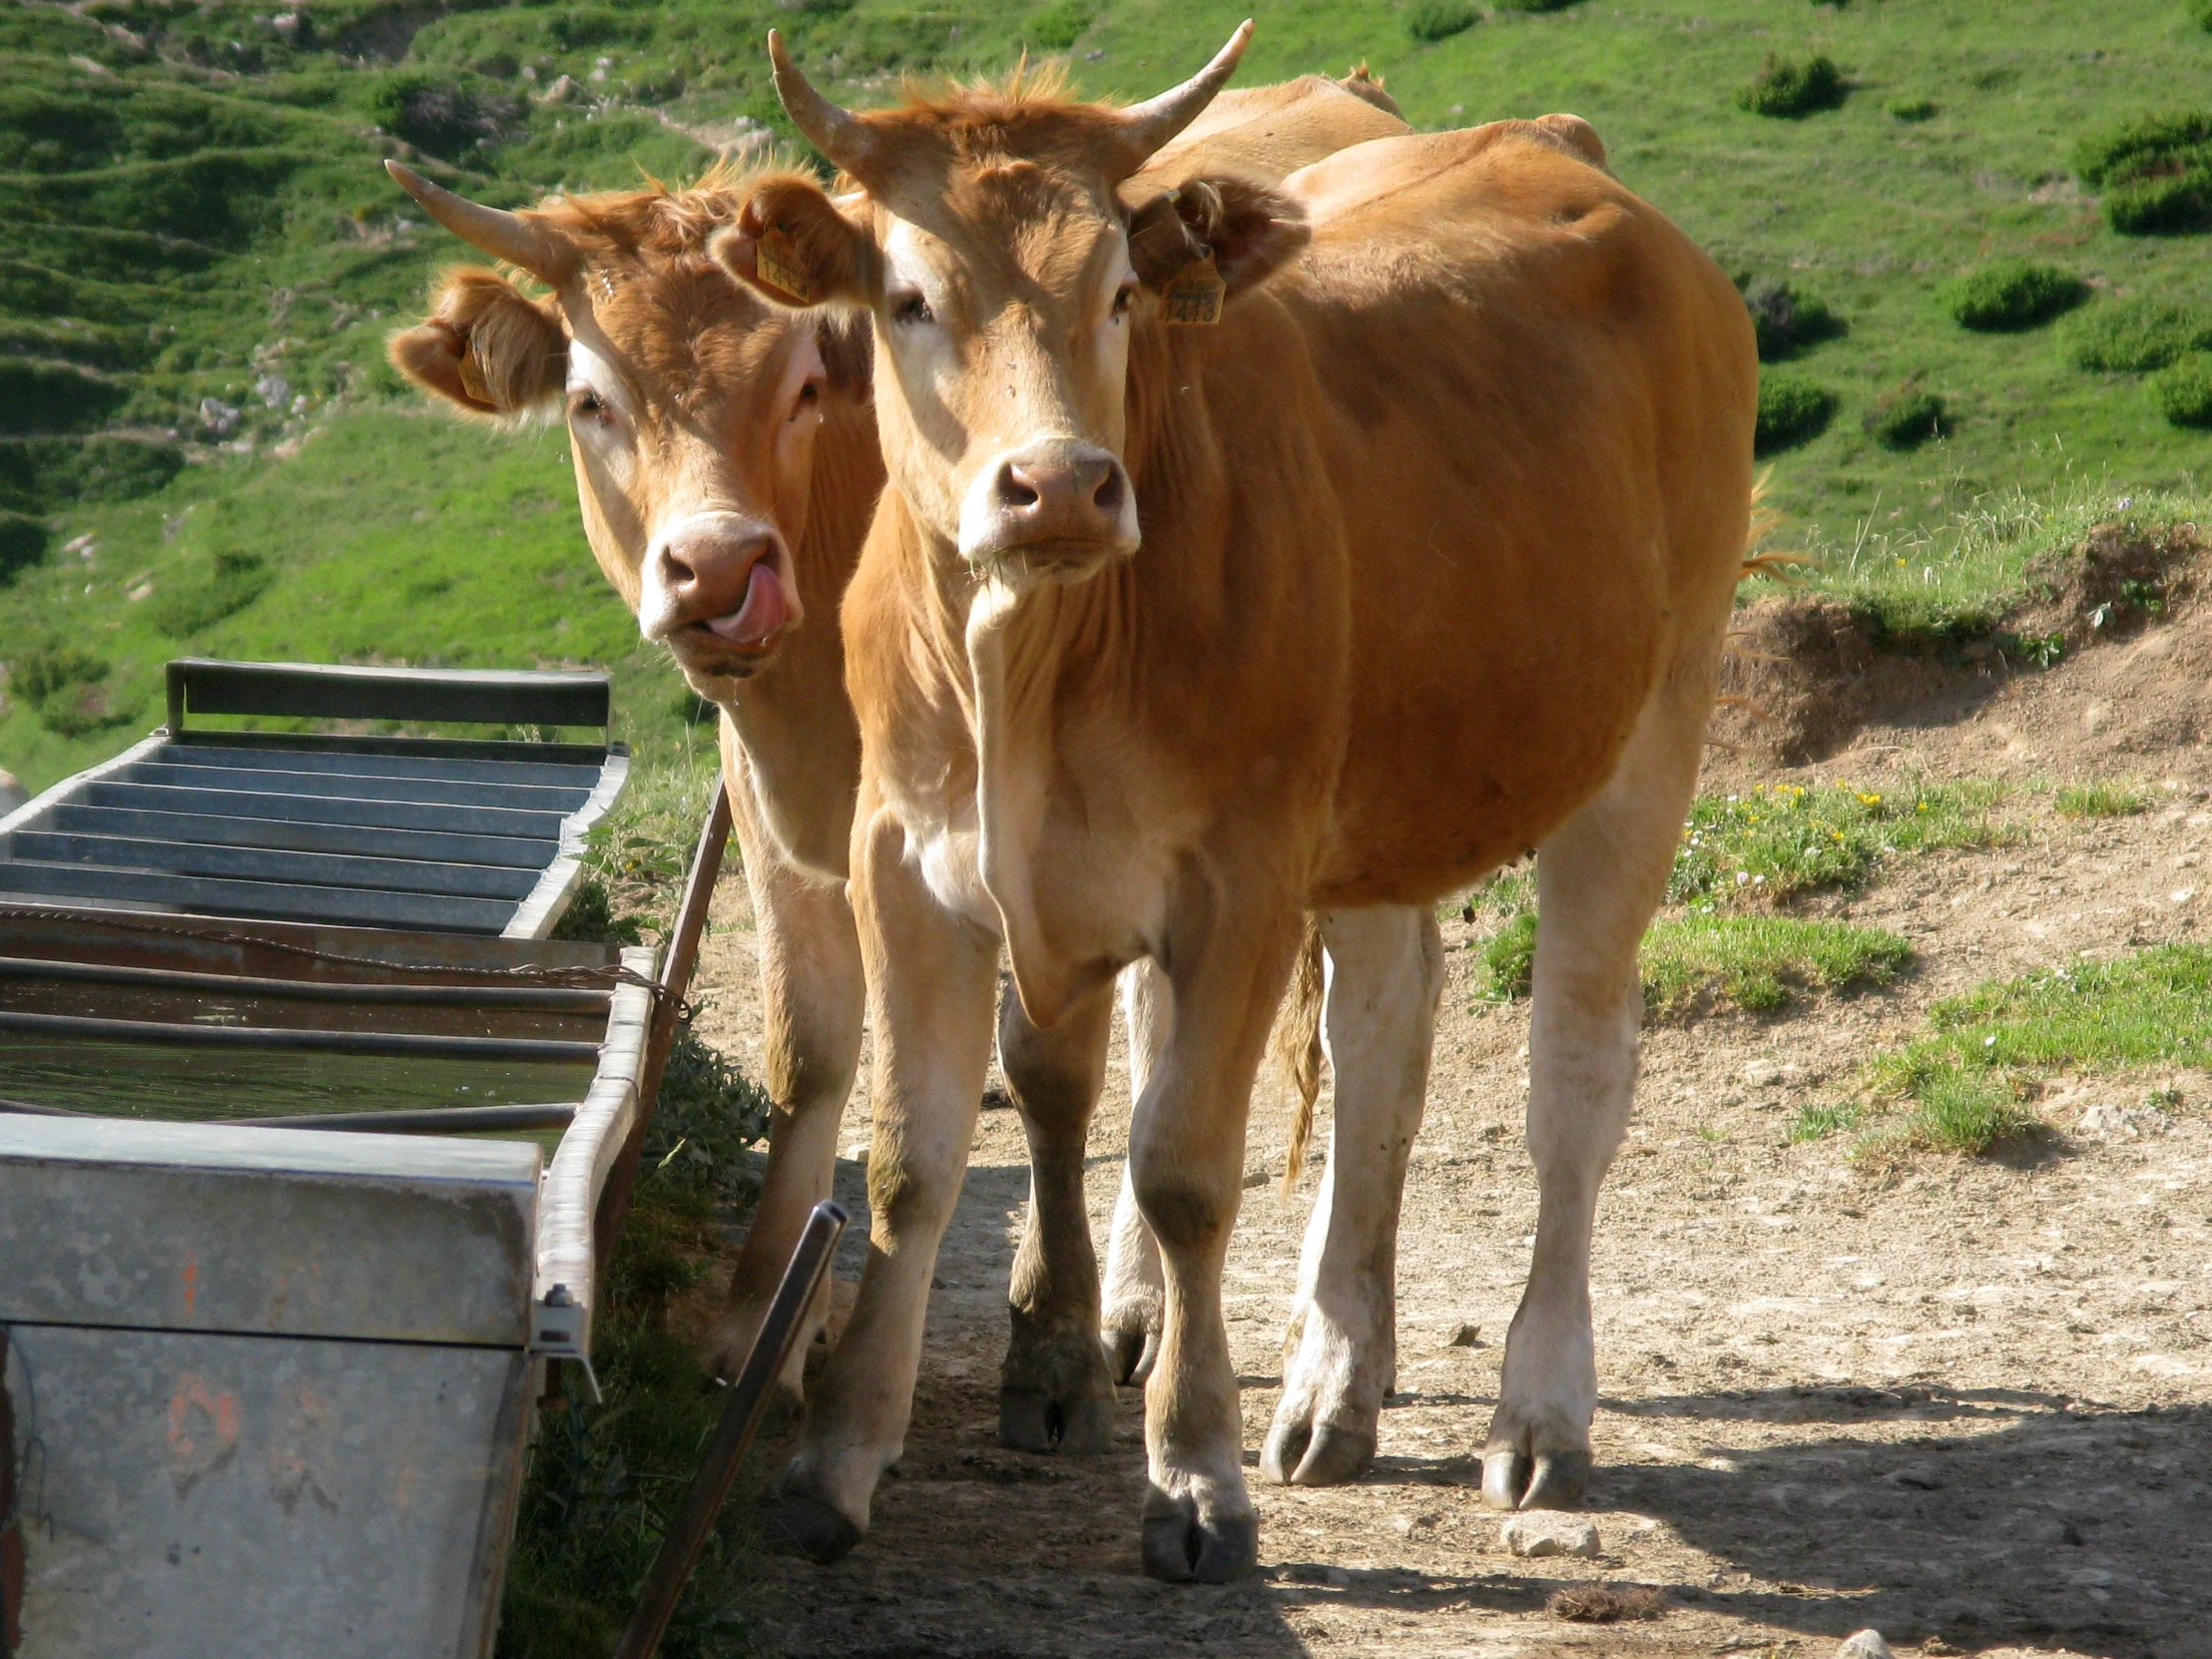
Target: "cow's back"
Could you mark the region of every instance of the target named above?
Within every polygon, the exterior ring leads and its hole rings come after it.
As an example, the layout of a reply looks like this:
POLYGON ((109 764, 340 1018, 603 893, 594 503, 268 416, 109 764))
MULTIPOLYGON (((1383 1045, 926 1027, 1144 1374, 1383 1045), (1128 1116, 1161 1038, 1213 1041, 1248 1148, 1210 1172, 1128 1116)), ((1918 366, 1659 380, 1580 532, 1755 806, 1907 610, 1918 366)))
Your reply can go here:
POLYGON ((1368 95, 1324 76, 1310 75, 1285 83, 1223 93, 1193 124, 1149 161, 1131 183, 1166 189, 1224 166, 1250 177, 1275 181, 1343 149, 1380 139, 1406 135, 1410 130, 1402 118, 1368 95))
POLYGON ((1732 590, 1746 534, 1757 367, 1748 319, 1728 279, 1674 227, 1595 164, 1603 154, 1582 124, 1556 119, 1371 142, 1304 169, 1285 184, 1313 215, 1313 247, 1276 290, 1304 333, 1331 422, 1335 485, 1350 526, 1354 705, 1333 859, 1317 898, 1324 902, 1428 896, 1390 887, 1381 871, 1454 864, 1471 873, 1536 842, 1601 783, 1686 628, 1707 627, 1732 590))

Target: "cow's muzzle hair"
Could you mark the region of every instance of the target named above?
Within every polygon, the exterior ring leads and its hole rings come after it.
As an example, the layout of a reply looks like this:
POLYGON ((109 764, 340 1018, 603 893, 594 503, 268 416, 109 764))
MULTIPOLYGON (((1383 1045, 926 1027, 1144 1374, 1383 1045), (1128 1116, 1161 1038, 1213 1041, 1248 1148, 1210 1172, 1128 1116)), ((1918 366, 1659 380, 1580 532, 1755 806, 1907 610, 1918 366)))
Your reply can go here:
POLYGON ((1067 578, 1088 575, 1110 558, 1135 552, 1140 538, 1134 491, 1122 461, 1110 451, 1070 436, 1032 440, 982 468, 963 498, 959 522, 959 552, 968 563, 1003 573, 1067 578))
POLYGON ((737 673, 748 659, 764 658, 803 616, 793 560, 785 539, 774 525, 738 511, 709 511, 693 514, 662 529, 649 544, 642 573, 639 620, 645 638, 668 644, 686 669, 709 674, 737 673))

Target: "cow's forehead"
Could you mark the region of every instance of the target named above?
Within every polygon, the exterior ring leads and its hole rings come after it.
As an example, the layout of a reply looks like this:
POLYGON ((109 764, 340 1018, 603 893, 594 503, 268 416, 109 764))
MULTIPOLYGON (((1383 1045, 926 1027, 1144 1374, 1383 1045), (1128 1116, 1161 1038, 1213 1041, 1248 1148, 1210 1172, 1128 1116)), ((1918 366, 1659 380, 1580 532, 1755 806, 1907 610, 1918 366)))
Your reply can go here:
POLYGON ((947 276, 964 277, 982 287, 1009 286, 1048 294, 1088 288, 1101 266, 1125 257, 1126 238, 1111 189, 1103 179, 1015 159, 959 168, 934 192, 891 205, 884 247, 894 267, 917 258, 947 276))
POLYGON ((581 278, 582 316, 571 305, 571 327, 580 339, 590 335, 599 363, 616 367, 641 397, 697 408, 747 391, 773 369, 794 331, 789 318, 743 290, 703 257, 696 259, 595 263, 581 278))

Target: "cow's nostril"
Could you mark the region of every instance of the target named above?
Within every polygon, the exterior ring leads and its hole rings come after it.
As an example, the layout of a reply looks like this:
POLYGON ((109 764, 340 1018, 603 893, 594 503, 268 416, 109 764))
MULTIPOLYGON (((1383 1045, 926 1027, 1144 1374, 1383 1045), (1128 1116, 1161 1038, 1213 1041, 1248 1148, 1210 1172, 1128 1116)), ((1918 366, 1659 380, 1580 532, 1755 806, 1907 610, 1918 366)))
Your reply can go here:
POLYGON ((1026 469, 1015 463, 1007 463, 1001 470, 998 482, 998 493, 1002 505, 1017 509, 1033 507, 1041 500, 1041 494, 1032 475, 1026 469))
POLYGON ((1108 466, 1092 494, 1093 502, 1100 511, 1110 516, 1118 515, 1121 509, 1124 493, 1123 472, 1118 466, 1108 466))

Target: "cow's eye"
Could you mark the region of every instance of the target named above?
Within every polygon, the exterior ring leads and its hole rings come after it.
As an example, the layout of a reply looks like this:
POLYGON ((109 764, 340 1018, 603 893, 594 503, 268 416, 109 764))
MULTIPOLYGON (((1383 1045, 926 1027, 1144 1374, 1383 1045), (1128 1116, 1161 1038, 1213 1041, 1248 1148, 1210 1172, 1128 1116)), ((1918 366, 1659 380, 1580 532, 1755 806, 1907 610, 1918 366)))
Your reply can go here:
POLYGON ((890 308, 894 321, 907 324, 918 324, 934 321, 934 313, 925 297, 917 290, 907 290, 892 295, 890 308))
POLYGON ((572 392, 569 401, 569 412, 571 419, 606 422, 610 414, 607 402, 598 392, 584 386, 572 392))
POLYGON ((1112 303, 1112 316, 1117 319, 1126 315, 1132 306, 1137 290, 1137 284, 1130 280, 1117 289, 1112 303))
POLYGON ((807 380, 800 390, 793 409, 788 419, 796 422, 802 415, 815 408, 819 402, 821 386, 820 382, 815 380, 807 380))

